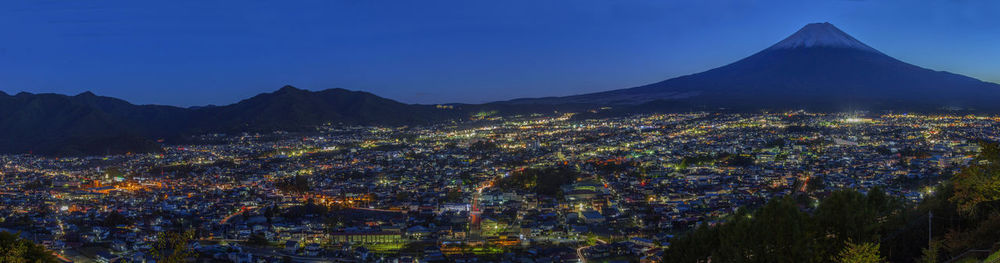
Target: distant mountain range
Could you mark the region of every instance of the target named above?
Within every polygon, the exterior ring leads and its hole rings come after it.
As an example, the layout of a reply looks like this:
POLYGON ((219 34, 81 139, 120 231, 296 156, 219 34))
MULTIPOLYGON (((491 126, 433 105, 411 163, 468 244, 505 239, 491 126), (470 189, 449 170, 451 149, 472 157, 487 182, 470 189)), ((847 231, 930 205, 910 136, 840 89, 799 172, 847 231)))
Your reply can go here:
POLYGON ((521 99, 483 104, 451 104, 454 108, 405 104, 364 92, 334 89, 313 92, 288 86, 272 93, 261 94, 230 105, 186 108, 154 105, 135 105, 119 99, 99 96, 86 92, 75 96, 21 93, 12 96, 0 91, 0 153, 32 153, 50 155, 93 155, 159 151, 163 148, 155 140, 162 139, 174 144, 189 135, 220 132, 224 133, 310 130, 317 125, 328 123, 350 125, 399 125, 424 124, 467 117, 477 112, 521 113, 563 111, 576 111, 611 105, 611 113, 627 113, 652 111, 798 109, 834 111, 847 110, 929 110, 958 109, 1000 112, 1000 85, 946 72, 930 70, 902 62, 866 45, 828 23, 808 24, 789 37, 766 49, 734 63, 699 73, 675 78, 639 87, 563 97, 521 99))
POLYGON ((48 155, 93 155, 159 151, 162 147, 154 141, 162 138, 175 139, 187 135, 217 132, 262 132, 278 130, 293 131, 308 130, 325 123, 352 125, 395 125, 431 123, 463 116, 459 111, 438 108, 428 105, 410 105, 379 97, 366 92, 331 89, 314 92, 287 86, 275 92, 262 94, 230 105, 185 108, 153 105, 135 105, 119 99, 99 96, 86 92, 75 96, 21 93, 12 96, 0 92, 0 153, 32 153, 48 155))
POLYGON ((926 110, 954 108, 994 111, 1000 109, 1000 85, 956 74, 926 69, 897 60, 861 42, 828 23, 815 23, 807 25, 789 37, 766 49, 734 63, 699 73, 675 78, 639 87, 572 96, 510 100, 503 103, 516 104, 587 104, 616 105, 628 108, 649 108, 683 110, 709 110, 726 109, 747 110, 770 109, 855 110, 926 110))

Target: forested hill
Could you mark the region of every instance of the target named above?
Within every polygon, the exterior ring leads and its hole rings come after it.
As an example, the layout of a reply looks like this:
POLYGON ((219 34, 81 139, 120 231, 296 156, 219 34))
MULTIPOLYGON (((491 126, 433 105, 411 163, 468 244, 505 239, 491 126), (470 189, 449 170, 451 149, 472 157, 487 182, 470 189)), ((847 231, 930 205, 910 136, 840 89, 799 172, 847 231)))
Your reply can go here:
POLYGON ((317 125, 328 123, 348 125, 407 125, 424 124, 462 117, 460 110, 439 108, 431 105, 405 104, 364 92, 339 89, 312 91, 286 86, 274 92, 261 94, 230 105, 185 108, 155 105, 135 105, 120 99, 100 96, 87 92, 76 95, 18 93, 14 95, 0 94, 0 154, 31 153, 49 155, 99 155, 132 152, 156 152, 162 147, 154 141, 165 138, 169 144, 171 139, 184 135, 217 132, 231 133, 240 132, 294 131, 311 129, 317 125))
POLYGON ((773 200, 755 211, 742 210, 727 217, 726 222, 713 227, 704 225, 672 241, 663 258, 674 262, 705 262, 708 258, 713 262, 942 262, 959 256, 972 258, 962 262, 976 262, 989 253, 965 253, 972 250, 993 251, 1000 239, 1000 147, 995 143, 982 143, 982 150, 978 158, 958 174, 936 187, 928 190, 931 195, 919 204, 907 206, 895 197, 888 196, 877 188, 864 193, 853 190, 841 190, 821 197, 818 204, 812 200, 813 193, 801 193, 773 200), (928 217, 932 225, 931 242, 928 242, 928 217))

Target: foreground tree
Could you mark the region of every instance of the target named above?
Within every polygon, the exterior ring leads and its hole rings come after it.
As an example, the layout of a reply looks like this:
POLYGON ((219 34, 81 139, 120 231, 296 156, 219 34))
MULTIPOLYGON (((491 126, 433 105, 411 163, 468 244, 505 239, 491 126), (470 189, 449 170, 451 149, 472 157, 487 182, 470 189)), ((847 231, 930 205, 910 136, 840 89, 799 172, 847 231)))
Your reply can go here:
POLYGON ((932 242, 929 247, 922 250, 922 255, 918 262, 923 263, 938 263, 940 244, 939 242, 932 242))
POLYGON ((876 243, 854 243, 848 242, 843 250, 839 254, 836 262, 843 263, 880 263, 886 261, 879 255, 879 249, 880 245, 876 243))
POLYGON ((195 252, 189 247, 190 242, 194 239, 194 230, 189 230, 184 232, 169 232, 161 233, 158 237, 158 241, 154 249, 151 254, 161 263, 180 263, 187 262, 187 259, 195 256, 195 252))
POLYGON ((43 247, 21 238, 17 235, 12 233, 0 231, 0 262, 19 263, 42 263, 57 262, 55 256, 43 247))
POLYGON ((882 230, 886 227, 883 222, 892 222, 891 218, 897 215, 900 207, 898 201, 887 196, 881 190, 873 189, 867 195, 849 190, 835 192, 821 202, 815 212, 807 213, 793 197, 776 198, 752 213, 741 211, 727 218, 727 222, 713 227, 703 226, 680 238, 673 241, 671 245, 665 252, 665 257, 675 262, 699 262, 710 258, 714 262, 828 262, 832 259, 839 259, 849 241, 874 243, 878 241, 882 230))
POLYGON ((965 168, 952 179, 955 193, 949 200, 953 202, 957 205, 959 211, 968 216, 978 216, 982 210, 991 210, 995 211, 1000 205, 1000 172, 1000 146, 996 143, 981 142, 980 145, 981 150, 978 158, 974 159, 973 164, 965 168))

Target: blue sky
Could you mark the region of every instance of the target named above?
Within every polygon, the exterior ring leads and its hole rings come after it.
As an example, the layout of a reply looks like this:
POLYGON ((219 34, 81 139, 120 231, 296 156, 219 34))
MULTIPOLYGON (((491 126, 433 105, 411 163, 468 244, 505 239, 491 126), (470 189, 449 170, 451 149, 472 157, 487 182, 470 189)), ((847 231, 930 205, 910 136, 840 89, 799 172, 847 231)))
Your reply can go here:
POLYGON ((810 22, 829 22, 876 49, 907 62, 937 70, 945 70, 1000 83, 1000 13, 999 1, 955 0, 926 1, 898 0, 862 1, 730 1, 714 0, 670 1, 513 1, 355 1, 72 1, 4 1, 0 15, 0 90, 11 94, 19 92, 76 94, 85 91, 121 98, 137 104, 163 104, 185 106, 232 103, 256 94, 273 91, 286 84, 312 90, 339 88, 362 90, 407 103, 483 102, 515 98, 566 95, 631 87, 694 73, 730 63, 765 48, 810 22))

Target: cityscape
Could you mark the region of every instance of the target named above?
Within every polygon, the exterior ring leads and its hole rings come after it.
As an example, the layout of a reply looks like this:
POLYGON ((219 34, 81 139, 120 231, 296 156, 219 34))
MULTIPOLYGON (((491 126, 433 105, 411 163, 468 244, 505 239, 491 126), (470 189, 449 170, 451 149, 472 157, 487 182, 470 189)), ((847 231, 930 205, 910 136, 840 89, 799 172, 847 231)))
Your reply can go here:
POLYGON ((56 1, 7 1, 0 9, 0 80, 0 263, 889 263, 1000 263, 1000 70, 1000 1, 684 0, 440 1, 56 1))
POLYGON ((742 208, 759 207, 769 200, 793 195, 814 200, 842 188, 865 191, 877 188, 914 205, 933 193, 940 182, 974 160, 981 148, 972 138, 1000 140, 1000 117, 904 114, 829 114, 796 111, 752 114, 695 113, 638 115, 618 118, 582 119, 571 113, 501 117, 488 115, 480 119, 421 127, 321 126, 309 133, 206 134, 203 144, 169 145, 163 153, 81 157, 39 158, 29 155, 3 156, 0 227, 18 232, 52 250, 63 260, 148 262, 154 259, 150 253, 165 232, 189 233, 198 257, 244 262, 295 260, 305 262, 337 261, 414 262, 488 260, 575 262, 629 261, 662 262, 663 250, 679 235, 699 226, 719 224, 742 208))

